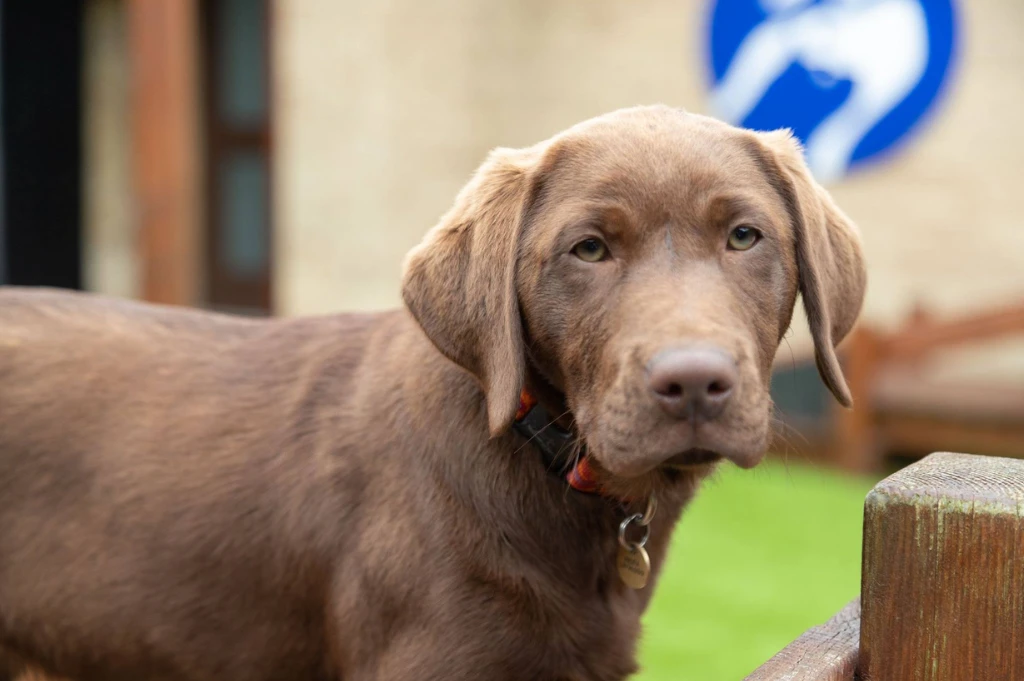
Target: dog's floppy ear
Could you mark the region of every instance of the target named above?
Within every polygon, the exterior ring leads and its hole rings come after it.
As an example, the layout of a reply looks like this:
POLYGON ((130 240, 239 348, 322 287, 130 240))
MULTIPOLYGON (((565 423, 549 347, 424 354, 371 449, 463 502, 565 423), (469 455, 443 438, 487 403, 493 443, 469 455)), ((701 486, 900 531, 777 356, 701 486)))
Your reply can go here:
POLYGON ((804 160, 801 146, 788 129, 759 134, 759 138, 771 150, 778 172, 780 189, 788 204, 794 227, 800 291, 814 342, 817 367, 824 382, 842 405, 852 406, 852 398, 836 356, 835 348, 851 330, 861 309, 866 286, 866 273, 859 233, 855 225, 834 203, 830 195, 812 177, 804 160))
POLYGON ((522 224, 531 192, 532 172, 539 154, 536 147, 522 150, 495 149, 456 198, 453 207, 406 258, 402 287, 402 298, 429 338, 444 355, 477 376, 486 396, 489 427, 492 437, 509 428, 518 407, 525 365, 522 328, 515 279, 522 224))

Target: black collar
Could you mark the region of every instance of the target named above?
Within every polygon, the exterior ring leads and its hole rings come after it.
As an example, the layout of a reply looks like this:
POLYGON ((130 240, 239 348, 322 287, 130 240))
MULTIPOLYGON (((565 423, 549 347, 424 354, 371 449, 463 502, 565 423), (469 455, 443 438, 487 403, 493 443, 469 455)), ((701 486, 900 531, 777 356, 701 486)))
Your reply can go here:
POLYGON ((526 400, 521 400, 520 412, 513 424, 513 429, 540 452, 543 461, 548 472, 562 479, 567 474, 575 461, 576 438, 573 433, 559 426, 549 411, 535 402, 531 407, 526 400))
POLYGON ((524 388, 521 393, 520 404, 512 427, 541 453, 542 459, 548 472, 565 481, 574 490, 589 494, 603 494, 603 490, 585 449, 579 451, 576 436, 571 432, 558 426, 550 413, 538 403, 531 393, 524 388))

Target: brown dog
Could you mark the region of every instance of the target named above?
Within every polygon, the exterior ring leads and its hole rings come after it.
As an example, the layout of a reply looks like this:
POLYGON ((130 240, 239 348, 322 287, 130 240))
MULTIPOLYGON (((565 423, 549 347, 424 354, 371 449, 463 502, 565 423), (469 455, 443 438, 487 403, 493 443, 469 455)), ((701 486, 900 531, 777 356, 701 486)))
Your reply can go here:
POLYGON ((656 576, 680 510, 720 456, 747 468, 760 461, 769 438, 769 371, 800 291, 810 318, 821 376, 842 403, 851 401, 833 350, 855 321, 866 278, 855 229, 809 176, 789 133, 757 134, 662 106, 619 111, 582 124, 530 149, 495 151, 407 263, 402 291, 409 310, 307 319, 257 321, 51 291, 7 290, 0 297, 0 646, 11 669, 24 662, 73 679, 285 680, 456 679, 619 680, 632 673, 639 620, 654 587, 627 589, 616 568, 618 526, 654 494, 660 501, 647 546, 656 576), (582 494, 548 471, 536 448, 511 429, 524 386, 577 437, 604 494, 582 494))

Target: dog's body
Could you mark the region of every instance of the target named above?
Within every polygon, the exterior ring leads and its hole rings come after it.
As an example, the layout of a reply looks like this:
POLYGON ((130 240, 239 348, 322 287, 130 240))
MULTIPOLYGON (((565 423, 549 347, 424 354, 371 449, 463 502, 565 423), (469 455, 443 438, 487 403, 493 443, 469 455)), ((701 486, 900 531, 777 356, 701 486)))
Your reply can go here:
MULTIPOLYGON (((252 321, 66 293, 13 289, 0 293, 0 453, 0 645, 74 679, 301 679, 620 678, 631 669, 637 620, 650 592, 626 590, 604 556, 615 551, 616 506, 568 490, 511 434, 489 441, 484 404, 473 378, 439 355, 406 311, 298 320, 252 321)), ((657 561, 679 502, 663 501, 650 547, 657 561)))
POLYGON ((402 292, 409 310, 305 319, 257 321, 58 292, 11 289, 0 294, 0 673, 25 662, 80 681, 130 679, 254 681, 300 679, 619 681, 633 671, 640 616, 654 587, 630 591, 616 574, 617 533, 626 498, 643 500, 656 490, 659 503, 648 546, 656 578, 674 522, 711 465, 689 453, 710 451, 749 467, 761 457, 767 437, 769 368, 800 288, 807 302, 823 377, 840 399, 849 400, 832 349, 853 323, 864 291, 856 233, 806 176, 788 139, 762 137, 663 107, 614 113, 531 149, 494 155, 408 263, 402 292), (609 495, 578 494, 548 471, 534 447, 508 430, 524 385, 579 432, 609 495), (740 217, 760 230, 756 250, 734 226, 740 217), (716 393, 690 398, 694 380, 716 393), (601 227, 588 218, 600 199, 601 227))

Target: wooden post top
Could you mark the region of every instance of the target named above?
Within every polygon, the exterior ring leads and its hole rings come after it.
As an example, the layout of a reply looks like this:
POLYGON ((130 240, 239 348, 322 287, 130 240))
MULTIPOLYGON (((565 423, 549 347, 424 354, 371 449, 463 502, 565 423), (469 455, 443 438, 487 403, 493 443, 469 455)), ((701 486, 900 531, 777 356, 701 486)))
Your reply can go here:
POLYGON ((984 512, 999 513, 1024 514, 1024 460, 953 453, 935 453, 901 470, 877 484, 867 497, 866 504, 880 506, 889 503, 927 504, 931 501, 950 505, 957 501, 970 502, 970 507, 964 506, 964 512, 980 513, 984 512))

